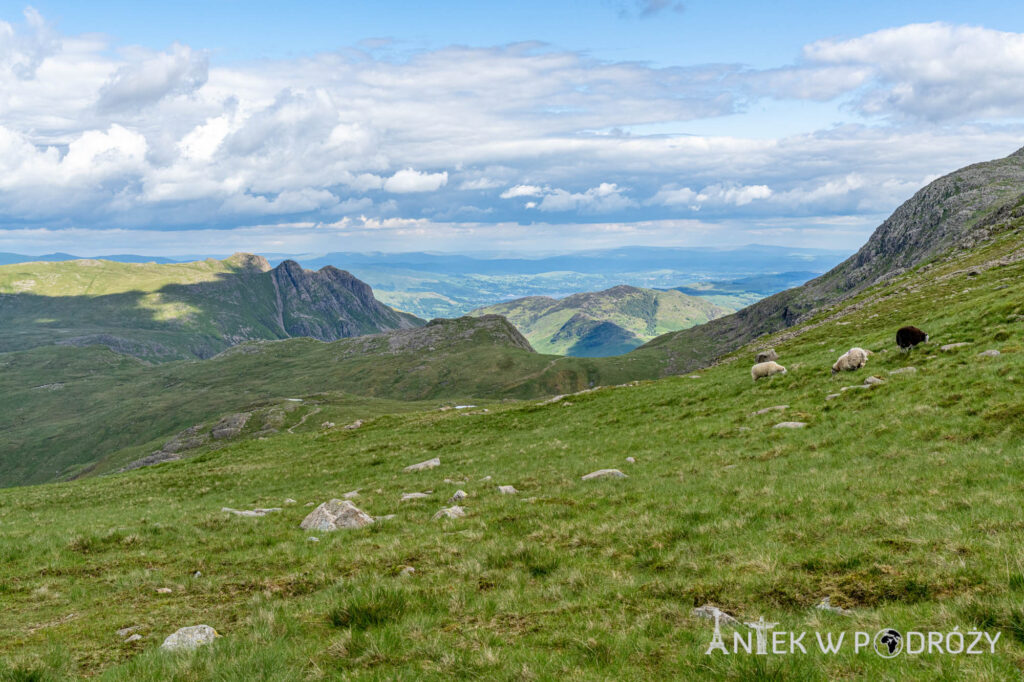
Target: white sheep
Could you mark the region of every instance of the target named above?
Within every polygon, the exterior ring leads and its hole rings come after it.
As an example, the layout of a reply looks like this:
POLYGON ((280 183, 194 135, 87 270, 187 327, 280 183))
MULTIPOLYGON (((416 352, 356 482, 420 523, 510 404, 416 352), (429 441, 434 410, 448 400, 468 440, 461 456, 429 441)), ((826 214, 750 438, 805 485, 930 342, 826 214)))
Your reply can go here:
POLYGON ((859 347, 853 347, 840 357, 832 367, 832 374, 834 375, 841 371, 853 371, 861 368, 865 366, 868 360, 869 352, 859 347))
POLYGON ((772 376, 776 374, 786 374, 787 371, 785 367, 773 361, 758 363, 752 366, 751 371, 752 379, 756 382, 758 379, 772 376))

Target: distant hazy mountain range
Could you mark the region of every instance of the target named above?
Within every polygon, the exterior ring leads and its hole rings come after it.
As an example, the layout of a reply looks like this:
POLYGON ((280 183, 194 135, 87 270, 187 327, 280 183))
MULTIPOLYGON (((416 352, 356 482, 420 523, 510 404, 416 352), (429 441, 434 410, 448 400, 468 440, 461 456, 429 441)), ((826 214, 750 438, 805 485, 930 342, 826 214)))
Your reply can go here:
POLYGON ((689 295, 676 290, 660 291, 621 285, 604 291, 576 294, 560 299, 537 296, 523 298, 474 310, 471 315, 495 314, 504 316, 518 328, 538 352, 583 357, 602 357, 626 353, 661 334, 687 328, 729 313, 736 309, 717 305, 701 297, 689 295))
MULTIPOLYGON (((630 247, 533 258, 486 257, 451 254, 413 253, 390 254, 337 252, 324 255, 268 255, 268 261, 274 265, 289 259, 301 262, 304 267, 315 269, 330 265, 348 271, 372 287, 375 295, 382 302, 425 319, 460 316, 478 308, 529 296, 561 298, 580 292, 600 291, 620 285, 657 289, 695 287, 713 303, 735 309, 786 288, 797 285, 839 263, 848 253, 824 250, 753 245, 730 249, 630 247), (742 279, 769 273, 784 273, 787 278, 764 291, 742 290, 742 279), (734 282, 729 292, 709 292, 702 289, 710 280, 734 282)), ((58 261, 76 258, 67 254, 33 256, 0 253, 0 264, 30 261, 58 261)), ((177 262, 169 259, 134 255, 114 255, 97 258, 123 262, 177 262)))

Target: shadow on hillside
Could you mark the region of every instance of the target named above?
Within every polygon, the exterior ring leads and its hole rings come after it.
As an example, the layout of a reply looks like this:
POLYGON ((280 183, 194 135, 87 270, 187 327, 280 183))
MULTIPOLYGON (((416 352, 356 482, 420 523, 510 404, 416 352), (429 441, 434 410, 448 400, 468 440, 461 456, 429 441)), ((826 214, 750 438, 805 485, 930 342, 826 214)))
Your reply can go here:
POLYGON ((213 280, 185 284, 169 283, 152 292, 134 290, 120 293, 97 295, 48 296, 29 293, 0 294, 0 353, 51 345, 105 345, 116 351, 156 362, 180 359, 206 359, 229 347, 248 340, 308 336, 326 341, 407 326, 418 326, 416 318, 395 312, 375 300, 369 287, 346 272, 329 267, 317 272, 306 271, 294 263, 283 264, 274 270, 246 269, 217 273, 213 280))

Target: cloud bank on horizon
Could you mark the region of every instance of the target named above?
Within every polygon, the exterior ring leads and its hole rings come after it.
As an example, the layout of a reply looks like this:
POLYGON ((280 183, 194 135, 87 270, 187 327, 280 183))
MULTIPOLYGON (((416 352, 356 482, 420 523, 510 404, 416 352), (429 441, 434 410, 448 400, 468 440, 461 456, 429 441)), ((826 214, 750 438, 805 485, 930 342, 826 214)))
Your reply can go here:
MULTIPOLYGON (((240 248, 257 251, 550 249, 643 244, 740 244, 753 242, 855 248, 883 216, 939 172, 1009 153, 1023 144, 1024 34, 946 23, 907 24, 850 38, 824 39, 805 45, 793 61, 765 69, 727 63, 666 66, 602 59, 533 42, 487 47, 454 46, 398 53, 363 46, 291 59, 222 64, 206 48, 175 43, 164 50, 114 46, 109 37, 61 34, 31 7, 20 22, 0 22, 0 251, 132 251, 156 254, 224 253, 240 248), (764 110, 784 118, 808 108, 836 115, 834 122, 780 135, 687 132, 757 119, 764 110)), ((647 1, 623 5, 636 16, 681 12, 680 3, 647 1)))

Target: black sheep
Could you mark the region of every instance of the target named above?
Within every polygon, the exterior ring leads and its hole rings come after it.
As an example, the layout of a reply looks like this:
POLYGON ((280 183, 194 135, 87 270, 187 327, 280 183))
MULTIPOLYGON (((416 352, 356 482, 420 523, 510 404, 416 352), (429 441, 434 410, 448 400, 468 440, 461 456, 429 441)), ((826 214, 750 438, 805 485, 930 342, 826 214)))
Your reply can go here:
POLYGON ((897 331, 896 338, 897 344, 903 352, 907 352, 916 345, 928 341, 929 337, 925 332, 918 328, 913 326, 906 326, 901 328, 897 331))

